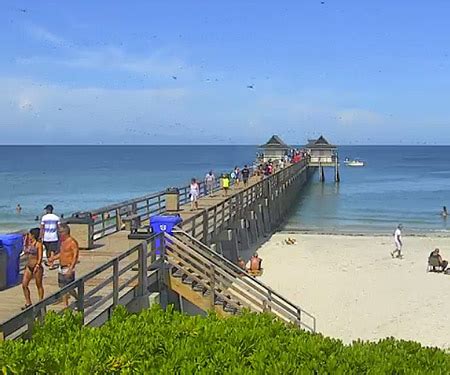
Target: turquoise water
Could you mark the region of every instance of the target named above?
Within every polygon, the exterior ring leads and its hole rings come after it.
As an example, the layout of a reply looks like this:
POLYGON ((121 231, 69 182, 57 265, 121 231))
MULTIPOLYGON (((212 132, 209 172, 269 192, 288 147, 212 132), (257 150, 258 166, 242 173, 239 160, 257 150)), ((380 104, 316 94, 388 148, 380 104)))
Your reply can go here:
POLYGON ((34 219, 37 215, 41 215, 46 204, 50 203, 54 205, 56 213, 67 215, 75 211, 99 208, 103 206, 165 189, 170 186, 185 186, 189 184, 192 177, 203 178, 211 168, 215 173, 231 170, 236 165, 241 165, 254 160, 256 147, 246 146, 69 146, 0 146, 0 233, 35 225, 34 219), (16 215, 15 208, 19 202, 23 209, 20 215, 16 215))
MULTIPOLYGON (((88 210, 149 193, 162 190, 169 186, 187 185, 192 177, 202 178, 210 168, 218 173, 253 160, 257 149, 252 146, 73 146, 69 147, 53 146, 0 146, 0 233, 28 227, 35 224, 34 217, 42 214, 43 207, 50 202, 54 205, 57 213, 69 214, 78 210, 88 210), (18 202, 23 208, 22 214, 17 215, 14 210, 18 202)), ((337 185, 333 181, 332 170, 328 171, 326 184, 319 183, 317 173, 305 188, 300 199, 286 227, 309 230, 357 232, 391 232, 399 222, 404 224, 406 232, 446 231, 450 225, 438 215, 443 204, 450 206, 450 147, 412 146, 394 147, 382 146, 340 147, 340 157, 362 158, 368 164, 363 168, 351 168, 341 165, 341 183, 337 185)))
POLYGON ((450 206, 450 146, 404 146, 400 147, 382 146, 339 147, 340 157, 360 158, 366 162, 366 166, 361 168, 347 167, 342 164, 340 168, 341 180, 339 184, 334 184, 332 170, 327 171, 327 181, 323 185, 319 180, 317 172, 305 188, 302 197, 293 214, 288 221, 287 228, 340 232, 377 233, 392 232, 398 223, 403 223, 406 232, 420 233, 433 231, 438 232, 446 232, 450 227, 450 223, 439 215, 443 205, 450 206))

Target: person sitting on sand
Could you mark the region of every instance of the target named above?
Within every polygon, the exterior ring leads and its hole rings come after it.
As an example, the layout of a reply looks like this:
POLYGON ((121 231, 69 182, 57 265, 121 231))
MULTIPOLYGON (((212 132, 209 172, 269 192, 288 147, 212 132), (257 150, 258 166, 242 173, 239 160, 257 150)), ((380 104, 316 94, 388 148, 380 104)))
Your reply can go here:
POLYGON ((448 214, 448 212, 446 206, 443 206, 443 211, 442 209, 441 215, 443 218, 447 218, 448 214))
POLYGON ((255 253, 254 254, 250 259, 247 264, 247 269, 250 274, 256 276, 261 275, 262 267, 261 269, 262 259, 257 255, 259 254, 255 253))
POLYGON ((430 253, 429 259, 429 263, 433 262, 432 261, 432 258, 435 258, 436 262, 435 263, 437 266, 442 268, 442 272, 444 272, 446 269, 448 265, 448 261, 442 259, 442 258, 439 252, 440 252, 439 248, 436 248, 435 250, 430 253))
POLYGON ((238 257, 238 261, 237 263, 240 268, 244 270, 246 269, 246 264, 243 258, 242 257, 238 257))

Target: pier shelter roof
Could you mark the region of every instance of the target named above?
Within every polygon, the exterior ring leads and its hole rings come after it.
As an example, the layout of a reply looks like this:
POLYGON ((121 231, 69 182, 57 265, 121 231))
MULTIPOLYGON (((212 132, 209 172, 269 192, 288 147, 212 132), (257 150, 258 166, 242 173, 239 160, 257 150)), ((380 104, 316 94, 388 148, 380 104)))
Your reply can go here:
POLYGON ((265 149, 271 149, 284 150, 288 150, 291 148, 277 135, 273 135, 266 143, 266 144, 260 146, 260 148, 265 149))
POLYGON ((308 144, 304 147, 307 149, 311 149, 311 150, 315 149, 328 150, 333 150, 337 148, 337 146, 329 143, 322 135, 317 139, 315 140, 308 140, 308 144))

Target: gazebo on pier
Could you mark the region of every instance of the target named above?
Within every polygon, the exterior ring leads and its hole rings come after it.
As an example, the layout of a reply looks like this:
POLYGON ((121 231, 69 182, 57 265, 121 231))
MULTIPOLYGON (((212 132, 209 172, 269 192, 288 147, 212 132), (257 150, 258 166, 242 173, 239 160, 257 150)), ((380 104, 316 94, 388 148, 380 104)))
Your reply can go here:
POLYGON ((335 170, 335 182, 340 182, 339 169, 339 164, 338 157, 337 146, 331 144, 321 135, 318 139, 314 140, 309 140, 309 143, 305 147, 309 156, 309 166, 315 167, 319 167, 319 172, 320 180, 323 181, 325 180, 324 167, 333 167, 335 170))
POLYGON ((289 152, 290 148, 278 135, 273 135, 265 144, 260 146, 259 148, 262 152, 263 156, 262 161, 265 162, 272 160, 273 161, 283 159, 285 155, 289 152))

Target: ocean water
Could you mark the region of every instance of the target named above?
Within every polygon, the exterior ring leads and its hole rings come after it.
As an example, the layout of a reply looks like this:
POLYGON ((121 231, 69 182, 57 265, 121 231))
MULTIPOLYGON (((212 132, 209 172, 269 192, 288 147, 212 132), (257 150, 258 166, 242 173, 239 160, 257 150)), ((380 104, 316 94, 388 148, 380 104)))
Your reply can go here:
POLYGON ((392 233, 398 224, 403 223, 405 233, 447 232, 450 228, 450 219, 444 219, 439 215, 443 205, 450 207, 450 146, 350 146, 338 148, 341 161, 340 172, 341 180, 339 184, 333 183, 333 169, 327 171, 325 184, 320 182, 317 172, 305 188, 293 215, 289 218, 286 228, 333 232, 364 233, 392 233), (347 167, 342 163, 345 157, 360 158, 366 162, 366 167, 347 167))
MULTIPOLYGON (((53 203, 56 213, 68 215, 75 211, 92 209, 138 196, 162 190, 170 186, 188 185, 192 177, 202 178, 210 168, 217 173, 229 170, 235 166, 253 161, 257 148, 251 146, 0 146, 0 233, 35 226, 34 217, 42 214, 44 205, 53 203), (21 203, 23 210, 19 216, 15 212, 16 203, 21 203)), ((405 233, 440 232, 450 230, 450 224, 439 216, 442 205, 450 206, 450 146, 405 146, 401 147, 379 146, 339 147, 340 159, 359 157, 367 163, 364 168, 352 168, 341 165, 341 183, 334 184, 332 170, 327 171, 327 181, 320 184, 317 172, 304 189, 285 228, 320 231, 359 233, 391 233, 398 223, 404 223, 405 233)))
POLYGON ((67 216, 76 211, 93 209, 139 196, 163 190, 170 186, 185 186, 189 184, 192 177, 203 178, 211 168, 217 173, 230 170, 236 165, 241 165, 254 160, 257 148, 250 146, 0 146, 0 233, 25 228, 36 225, 34 218, 43 213, 43 208, 49 203, 54 205, 56 213, 67 216), (15 208, 19 202, 23 212, 17 216, 15 208))

